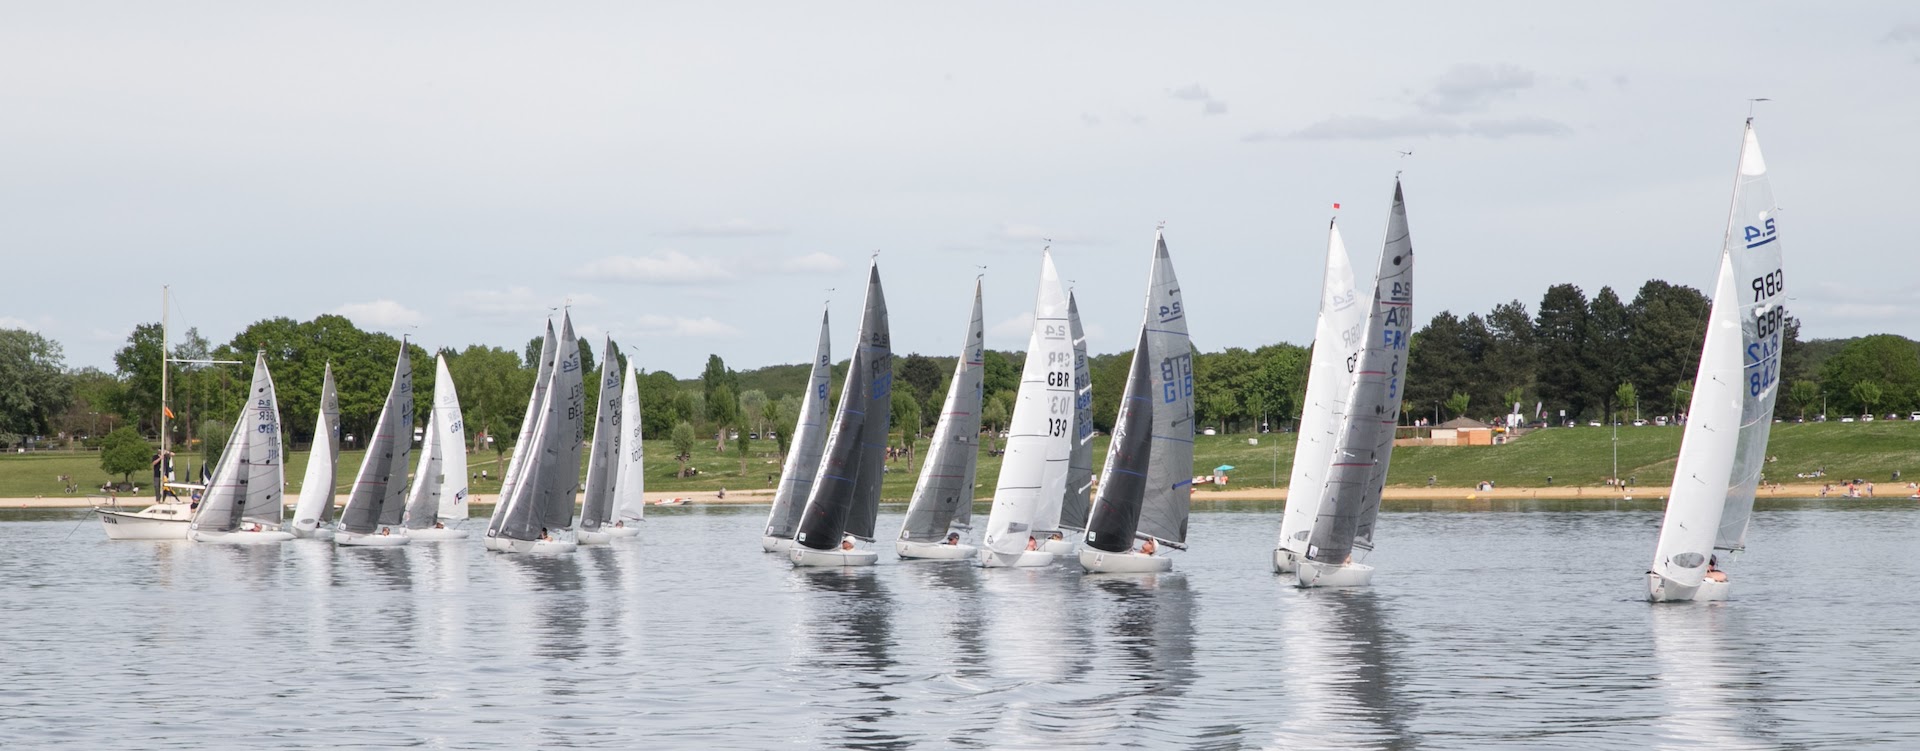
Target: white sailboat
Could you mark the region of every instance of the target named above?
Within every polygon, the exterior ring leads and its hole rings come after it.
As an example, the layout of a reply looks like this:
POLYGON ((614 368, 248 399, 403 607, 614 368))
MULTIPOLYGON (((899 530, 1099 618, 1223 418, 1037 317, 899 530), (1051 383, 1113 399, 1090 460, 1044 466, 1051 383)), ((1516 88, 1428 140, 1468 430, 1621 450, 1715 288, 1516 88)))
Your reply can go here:
POLYGON ((331 527, 340 440, 340 419, 338 395, 330 364, 325 366, 314 438, 294 513, 294 522, 290 530, 296 537, 331 540, 335 531, 331 527))
POLYGON ((802 396, 800 409, 762 541, 763 550, 784 555, 791 546, 824 451, 826 442, 831 366, 828 314, 823 311, 817 349, 807 387, 802 396))
POLYGON ((517 476, 510 465, 511 492, 503 486, 497 527, 490 527, 485 545, 489 550, 517 553, 569 553, 577 549, 578 542, 566 537, 572 524, 574 500, 580 485, 580 451, 583 428, 584 386, 580 355, 569 315, 564 317, 544 388, 537 387, 532 395, 539 400, 538 408, 529 410, 533 415, 531 428, 522 427, 521 447, 516 452, 517 476))
POLYGON ((410 356, 404 339, 401 344, 391 385, 348 499, 343 507, 333 540, 337 546, 391 547, 407 544, 409 537, 400 528, 406 510, 407 464, 411 452, 414 404, 410 356))
POLYGON ((1328 246, 1315 337, 1280 532, 1272 560, 1275 572, 1293 573, 1298 559, 1305 556, 1314 522, 1320 514, 1325 485, 1353 377, 1348 363, 1357 363, 1366 324, 1366 310, 1359 301, 1354 273, 1337 224, 1330 221, 1328 246))
POLYGON ((1079 314, 1076 295, 1069 289, 1068 294, 1069 327, 1073 339, 1075 400, 1071 438, 1072 443, 1058 526, 1064 533, 1049 536, 1041 548, 1059 555, 1071 555, 1076 550, 1067 533, 1084 533, 1091 510, 1093 424, 1092 399, 1092 385, 1087 352, 1086 337, 1079 314))
POLYGON ((612 501, 618 467, 616 462, 621 446, 619 423, 621 417, 622 397, 621 373, 617 353, 609 335, 604 339, 600 372, 601 384, 597 402, 594 434, 588 451, 587 468, 581 511, 574 536, 581 545, 609 543, 613 536, 603 528, 612 524, 612 501))
POLYGON ((467 530, 448 527, 449 523, 464 522, 469 516, 469 483, 466 439, 463 418, 458 396, 444 356, 436 356, 436 372, 432 408, 424 435, 421 461, 415 474, 404 521, 407 535, 413 540, 432 541, 465 539, 469 536, 467 530))
POLYGON ((515 496, 523 478, 535 465, 534 457, 538 454, 537 428, 545 403, 545 394, 550 381, 557 349, 557 337, 550 318, 546 323, 540 351, 533 365, 536 370, 534 385, 518 431, 517 442, 502 478, 502 485, 489 519, 486 535, 488 549, 494 549, 498 531, 504 521, 509 499, 515 496))
POLYGON ((263 351, 258 352, 247 401, 235 425, 192 522, 188 538, 196 542, 236 544, 275 543, 293 539, 293 534, 283 529, 284 456, 280 440, 277 398, 263 351))
POLYGON ((1413 253, 1401 186, 1397 180, 1383 248, 1376 272, 1372 303, 1354 378, 1348 392, 1346 412, 1340 418, 1341 426, 1305 554, 1297 563, 1296 584, 1301 588, 1369 585, 1374 568, 1353 560, 1354 551, 1369 551, 1403 396, 1411 322, 1413 253))
POLYGON ((1163 235, 1156 234, 1142 327, 1116 428, 1098 495, 1094 498, 1079 562, 1089 572, 1132 573, 1169 571, 1172 559, 1155 553, 1162 547, 1184 550, 1192 488, 1193 448, 1193 392, 1192 349, 1188 334, 1183 299, 1163 235), (1136 538, 1148 541, 1135 551, 1136 538))
POLYGON ((1729 584, 1717 567, 1742 549, 1764 461, 1779 377, 1779 365, 1785 320, 1783 268, 1773 200, 1763 159, 1749 118, 1744 131, 1729 218, 1699 366, 1671 491, 1648 581, 1648 599, 1653 602, 1722 600, 1728 596, 1729 584))
POLYGON ((863 315, 847 376, 821 462, 787 556, 796 567, 872 565, 878 558, 874 551, 853 547, 853 540, 873 541, 890 426, 892 365, 890 333, 887 311, 876 263, 871 265, 863 315))
POLYGON ((897 554, 904 559, 965 560, 973 558, 976 548, 960 541, 958 530, 970 529, 976 475, 984 379, 984 328, 981 283, 977 281, 968 327, 938 421, 896 544, 897 554))
POLYGON ((1034 321, 1003 459, 986 528, 976 563, 987 568, 1047 566, 1054 562, 1056 554, 1039 549, 1044 532, 1057 527, 1072 447, 1069 435, 1074 414, 1073 347, 1066 300, 1050 251, 1044 251, 1034 314, 1034 321))
POLYGON ((614 538, 633 537, 639 534, 638 522, 644 520, 645 509, 644 488, 645 484, 644 471, 643 417, 639 396, 639 375, 632 359, 628 357, 621 393, 621 406, 616 425, 620 435, 611 506, 612 526, 602 526, 600 530, 614 538))
POLYGON ((117 505, 97 507, 93 509, 100 519, 109 540, 186 540, 194 513, 194 507, 172 490, 191 492, 205 489, 204 485, 173 482, 172 459, 169 424, 172 417, 170 395, 170 370, 172 364, 241 364, 235 361, 195 360, 174 359, 169 353, 169 325, 170 289, 163 285, 163 312, 161 326, 161 407, 159 417, 160 448, 158 460, 162 463, 155 484, 155 503, 137 512, 120 510, 117 505))

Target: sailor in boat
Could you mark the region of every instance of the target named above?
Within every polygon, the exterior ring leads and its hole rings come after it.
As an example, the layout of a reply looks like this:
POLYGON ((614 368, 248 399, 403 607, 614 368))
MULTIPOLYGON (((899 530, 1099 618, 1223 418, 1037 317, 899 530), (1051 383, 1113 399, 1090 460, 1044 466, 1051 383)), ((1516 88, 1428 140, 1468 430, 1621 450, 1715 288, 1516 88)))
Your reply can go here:
POLYGON ((1141 554, 1148 556, 1154 555, 1157 549, 1157 544, 1154 538, 1148 537, 1140 549, 1141 554))
POLYGON ((1717 582, 1726 582, 1728 578, 1726 574, 1717 568, 1717 556, 1710 556, 1708 564, 1708 569, 1705 575, 1705 579, 1717 582))
POLYGON ((855 547, 853 538, 850 536, 844 536, 840 546, 841 551, 852 551, 855 547))
POLYGON ((433 526, 434 529, 444 529, 446 528, 444 523, 440 521, 436 520, 433 526))
POLYGON ((958 532, 950 532, 944 544, 951 546, 955 546, 959 544, 960 536, 958 532))
POLYGON ((383 536, 390 536, 390 527, 383 526, 381 529, 379 534, 383 536))
POLYGON ((1030 551, 1036 551, 1039 549, 1038 542, 1036 539, 1030 536, 1026 546, 1025 550, 1030 551))
POLYGON ((539 539, 543 541, 551 541, 552 539, 549 532, 546 528, 542 528, 541 534, 539 539))

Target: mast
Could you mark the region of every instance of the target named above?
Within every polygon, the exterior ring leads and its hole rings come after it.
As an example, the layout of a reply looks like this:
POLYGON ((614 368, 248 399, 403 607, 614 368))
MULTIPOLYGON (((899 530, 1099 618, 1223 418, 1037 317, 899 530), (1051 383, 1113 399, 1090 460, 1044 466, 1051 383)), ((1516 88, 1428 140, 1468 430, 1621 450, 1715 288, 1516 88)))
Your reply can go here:
POLYGON ((172 477, 166 471, 170 463, 167 456, 170 444, 170 433, 168 420, 170 395, 169 363, 170 357, 168 352, 169 338, 169 287, 163 284, 162 349, 162 380, 160 422, 160 453, 159 457, 161 476, 156 479, 154 490, 156 503, 165 498, 165 485, 172 477))

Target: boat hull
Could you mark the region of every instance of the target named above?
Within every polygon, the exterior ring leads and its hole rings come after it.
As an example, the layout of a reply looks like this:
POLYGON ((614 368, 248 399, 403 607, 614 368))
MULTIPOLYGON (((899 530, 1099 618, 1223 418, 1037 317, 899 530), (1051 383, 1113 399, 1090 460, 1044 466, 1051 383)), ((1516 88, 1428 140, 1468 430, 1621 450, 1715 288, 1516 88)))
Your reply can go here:
POLYGON ((415 541, 439 542, 466 539, 469 535, 468 530, 448 528, 427 528, 423 529, 410 529, 406 531, 406 536, 415 541))
POLYGON ((1093 548, 1081 549, 1078 555, 1079 562, 1086 571, 1093 573, 1156 573, 1170 571, 1172 567, 1172 561, 1169 557, 1149 555, 1137 552, 1114 553, 1093 548))
POLYGON ((1049 539, 1040 542, 1039 549, 1057 556, 1071 556, 1076 552, 1074 544, 1070 541, 1065 539, 1049 539))
POLYGON ((1042 550, 1023 551, 1013 554, 1001 553, 981 547, 974 561, 975 565, 984 568, 1022 568, 1051 566, 1055 561, 1055 554, 1042 550))
POLYGON ((314 539, 328 541, 333 539, 335 532, 334 528, 321 526, 314 522, 296 522, 288 530, 298 539, 314 539))
POLYGON ((191 517, 185 504, 167 504, 179 507, 180 514, 178 519, 142 515, 150 512, 159 513, 157 506, 136 514, 95 508, 109 540, 181 540, 188 539, 191 517))
POLYGON ((221 532, 202 530, 191 530, 187 539, 200 543, 227 544, 267 544, 284 542, 293 539, 293 533, 280 530, 241 531, 221 532))
POLYGON ((488 550, 510 553, 551 554, 563 554, 575 552, 578 546, 576 542, 560 540, 539 540, 527 541, 495 536, 487 539, 485 545, 488 550))
POLYGON ((1356 563, 1331 564, 1310 560, 1299 560, 1296 574, 1297 580, 1296 585, 1301 588, 1328 587, 1358 587, 1369 586, 1374 572, 1374 567, 1356 563))
POLYGON ((587 530, 583 529, 576 531, 576 540, 579 545, 597 545, 610 543, 614 537, 602 529, 600 530, 587 530))
POLYGON ((1654 573, 1648 573, 1648 600, 1655 603, 1666 602, 1696 602, 1723 601, 1727 599, 1730 591, 1730 582, 1724 581, 1703 580, 1699 585, 1691 587, 1680 584, 1654 573))
POLYGON ((636 526, 618 526, 616 527, 603 527, 601 531, 607 534, 612 538, 628 538, 640 536, 640 529, 636 526))
POLYGON ((334 545, 346 547, 392 547, 406 545, 410 540, 409 534, 401 533, 382 535, 376 533, 370 534, 357 534, 336 529, 333 539, 334 545))
POLYGON ((971 559, 976 554, 976 549, 973 545, 961 544, 950 545, 943 543, 930 543, 901 540, 896 542, 896 552, 902 559, 938 561, 961 561, 971 559))
POLYGON ((1293 573, 1297 571, 1298 565, 1298 557, 1294 551, 1284 548, 1278 548, 1273 551, 1272 567, 1275 573, 1293 573))
POLYGON ((789 538, 785 538, 769 536, 763 536, 762 541, 763 551, 783 555, 791 549, 794 545, 794 541, 789 538))
POLYGON ((792 545, 787 552, 787 557, 795 567, 837 567, 872 566, 877 560, 877 553, 870 550, 855 549, 851 550, 834 549, 822 551, 813 549, 802 545, 792 545))

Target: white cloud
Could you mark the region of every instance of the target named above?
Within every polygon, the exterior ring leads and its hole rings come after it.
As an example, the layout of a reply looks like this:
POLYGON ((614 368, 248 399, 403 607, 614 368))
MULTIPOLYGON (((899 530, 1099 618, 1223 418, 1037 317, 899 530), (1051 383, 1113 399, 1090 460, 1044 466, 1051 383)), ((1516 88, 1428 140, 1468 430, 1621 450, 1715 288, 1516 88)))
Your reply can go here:
POLYGON ((23 319, 4 316, 0 316, 0 329, 21 329, 30 330, 34 329, 33 325, 23 319))
POLYGON ((1292 138, 1310 140, 1326 140, 1343 139, 1366 140, 1419 138, 1460 135, 1462 127, 1448 119, 1426 115, 1406 115, 1390 118, 1367 116, 1336 116, 1312 124, 1293 133, 1292 138))
POLYGON ((701 238, 720 238, 774 236, 787 234, 788 229, 764 225, 744 218, 734 218, 719 222, 687 226, 661 233, 667 236, 701 238))
POLYGON ((1534 72, 1509 64, 1488 65, 1470 64, 1456 64, 1443 73, 1434 83, 1427 93, 1415 100, 1415 106, 1429 113, 1452 115, 1486 111, 1494 100, 1515 97, 1519 91, 1534 86, 1534 72))
POLYGON ((630 329, 640 336, 669 337, 735 337, 742 333, 739 329, 710 317, 705 316, 697 318, 656 314, 645 314, 633 322, 630 329))
POLYGON ((1557 137, 1571 133, 1572 129, 1564 124, 1550 119, 1535 117, 1518 117, 1516 118, 1472 121, 1467 124, 1464 133, 1470 136, 1499 139, 1511 136, 1527 136, 1531 135, 1557 137))
POLYGON ((736 274, 710 259, 694 257, 678 250, 666 249, 647 256, 610 256, 593 262, 574 274, 577 278, 610 281, 667 285, 724 283, 734 281, 736 274))
POLYGON ((1033 328, 1034 315, 1029 311, 995 324, 987 330, 987 334, 998 339, 1017 339, 1020 343, 1017 348, 1024 351, 1026 341, 1030 338, 1033 328))
POLYGON ((412 326, 422 323, 427 319, 422 313, 408 308, 394 300, 382 299, 369 302, 344 304, 330 312, 353 320, 356 325, 379 329, 412 326))
POLYGON ((1223 114, 1227 112, 1227 103, 1222 100, 1215 99, 1206 87, 1198 83, 1194 83, 1185 86, 1168 90, 1167 95, 1173 99, 1184 101, 1201 103, 1203 115, 1212 115, 1223 114))
POLYGON ((843 259, 823 252, 815 252, 801 256, 787 259, 780 264, 781 270, 788 273, 823 273, 837 271, 845 268, 846 264, 843 259))

